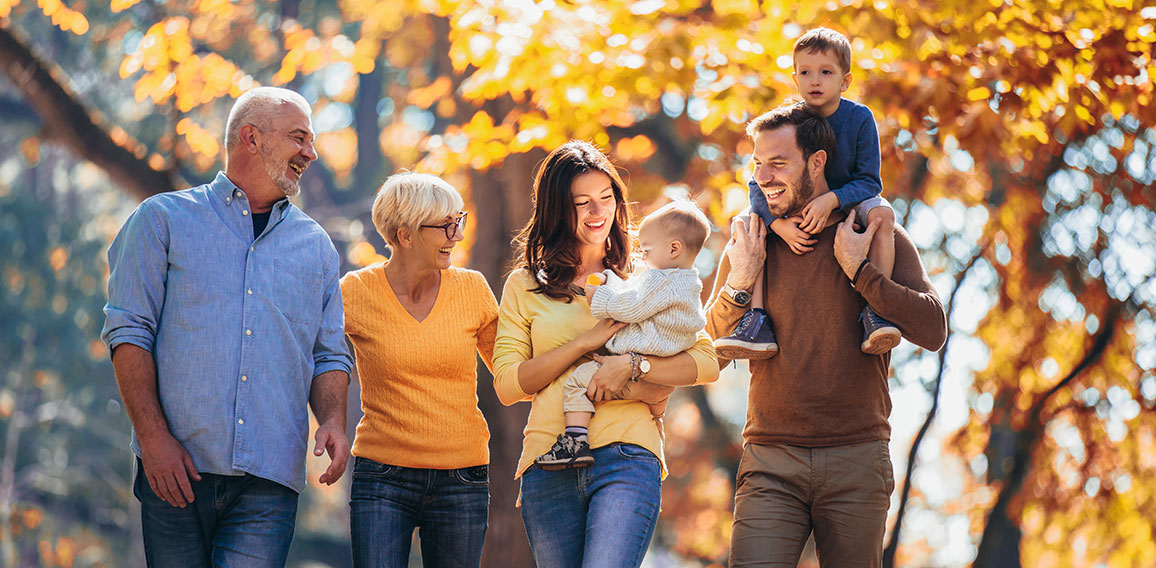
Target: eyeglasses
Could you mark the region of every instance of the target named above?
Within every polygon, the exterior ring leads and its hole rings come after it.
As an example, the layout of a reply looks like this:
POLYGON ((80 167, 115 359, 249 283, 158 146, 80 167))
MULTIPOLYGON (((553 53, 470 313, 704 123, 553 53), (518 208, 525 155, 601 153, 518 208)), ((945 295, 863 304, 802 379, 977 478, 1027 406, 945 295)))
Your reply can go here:
POLYGON ((445 233, 447 239, 453 239, 458 235, 463 233, 466 221, 467 213, 463 211, 458 213, 455 221, 439 225, 420 225, 421 228, 433 228, 442 229, 445 233))

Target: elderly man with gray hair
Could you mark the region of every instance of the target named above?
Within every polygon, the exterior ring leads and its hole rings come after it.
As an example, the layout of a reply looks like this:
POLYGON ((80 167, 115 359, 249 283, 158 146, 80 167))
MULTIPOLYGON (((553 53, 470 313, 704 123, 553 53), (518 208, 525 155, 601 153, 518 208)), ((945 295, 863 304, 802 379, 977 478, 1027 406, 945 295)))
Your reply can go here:
POLYGON ((146 560, 149 566, 284 566, 292 538, 299 492, 304 488, 310 406, 317 420, 314 455, 329 454, 331 462, 319 481, 331 485, 343 475, 350 452, 345 432, 346 400, 352 361, 343 336, 343 306, 339 285, 339 256, 323 229, 287 199, 298 193, 302 173, 315 158, 309 105, 299 93, 263 86, 244 93, 234 104, 226 129, 226 168, 210 184, 148 198, 131 214, 109 249, 110 279, 103 338, 109 347, 118 385, 133 426, 132 448, 137 457, 133 490, 141 505, 146 560))

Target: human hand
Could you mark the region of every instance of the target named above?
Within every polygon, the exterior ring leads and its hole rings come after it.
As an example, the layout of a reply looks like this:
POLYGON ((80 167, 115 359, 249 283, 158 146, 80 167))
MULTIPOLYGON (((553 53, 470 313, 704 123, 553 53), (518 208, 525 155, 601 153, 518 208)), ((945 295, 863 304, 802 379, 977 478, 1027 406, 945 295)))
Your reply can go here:
POLYGON ((856 272, 862 262, 867 256, 873 236, 880 224, 880 220, 876 219, 871 222, 863 233, 858 233, 853 229, 856 215, 853 209, 846 219, 838 225, 834 241, 834 256, 848 278, 853 280, 856 272))
POLYGON ((804 254, 813 250, 813 245, 817 243, 817 239, 812 238, 810 234, 800 228, 802 221, 802 217, 794 216, 789 218, 779 218, 772 222, 771 228, 789 247, 795 254, 800 255, 804 254))
POLYGON ((594 294, 598 287, 605 284, 606 278, 604 274, 598 273, 588 275, 587 277, 584 289, 585 298, 588 304, 591 304, 594 294))
MULTIPOLYGON (((636 382, 632 385, 626 398, 633 400, 639 400, 651 406, 652 410, 664 410, 670 395, 673 391, 674 387, 648 382, 644 380, 636 382)), ((656 415, 661 415, 663 412, 655 412, 656 415)))
POLYGON ((834 210, 838 208, 839 202, 838 197, 832 192, 826 192, 807 203, 802 211, 802 222, 800 229, 813 235, 821 231, 826 227, 829 216, 834 210))
POLYGON ((734 288, 748 290, 753 289, 758 272, 762 270, 766 254, 765 244, 766 232, 764 224, 758 216, 753 214, 745 218, 741 216, 736 217, 732 223, 731 239, 726 248, 725 253, 730 263, 731 270, 726 281, 734 288))
POLYGON ((618 322, 609 318, 604 318, 587 331, 578 336, 575 340, 582 346, 584 351, 593 351, 603 346, 616 332, 628 325, 622 322, 618 322))
POLYGON ((319 457, 328 452, 331 462, 325 473, 320 476, 319 481, 324 484, 331 485, 340 479, 346 468, 350 453, 349 443, 345 435, 343 424, 335 424, 331 422, 320 424, 315 434, 315 442, 314 455, 319 457))
POLYGON ((593 354, 592 358, 601 365, 590 381, 586 394, 591 401, 596 402, 611 400, 626 386, 633 372, 630 354, 623 355, 605 356, 593 354))
POLYGON ((169 432, 165 432, 150 440, 141 439, 142 465, 147 480, 153 492, 163 500, 173 506, 183 508, 194 501, 194 496, 190 481, 201 481, 201 477, 187 451, 169 432))

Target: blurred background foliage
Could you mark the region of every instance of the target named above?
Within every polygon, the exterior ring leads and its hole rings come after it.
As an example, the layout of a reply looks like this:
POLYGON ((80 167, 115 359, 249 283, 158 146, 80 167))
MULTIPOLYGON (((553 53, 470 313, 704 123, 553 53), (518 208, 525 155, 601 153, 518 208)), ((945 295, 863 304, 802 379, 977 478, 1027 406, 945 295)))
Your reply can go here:
MULTIPOLYGON (((528 216, 533 166, 550 150, 572 137, 593 140, 628 171, 636 214, 685 195, 709 212, 719 229, 698 265, 708 285, 733 215, 745 207, 750 145, 742 132, 746 120, 793 97, 790 45, 807 28, 826 24, 852 38, 854 83, 847 95, 872 107, 880 130, 884 185, 949 310, 950 340, 939 354, 902 345, 893 356, 893 454, 898 481, 888 526, 888 566, 1148 566, 1156 564, 1156 460, 1150 450, 1156 440, 1156 212, 1156 93, 1156 8, 1134 0, 837 1, 802 4, 746 0, 533 1, 367 0, 0 0, 0 354, 0 563, 6 566, 141 566, 137 512, 130 490, 129 428, 99 334, 107 269, 103 250, 130 210, 148 195, 207 182, 222 165, 222 132, 232 98, 259 83, 292 87, 312 101, 320 162, 307 170, 299 204, 328 230, 349 270, 382 260, 388 251, 368 216, 374 192, 388 173, 409 169, 439 174, 461 189, 474 219, 455 262, 482 271, 498 291, 508 268, 510 238, 528 216)), ((647 565, 725 565, 747 377, 742 366, 728 368, 717 386, 679 390, 668 417, 668 460, 662 516, 647 565)), ((499 406, 483 370, 478 392, 492 430, 492 513, 485 554, 486 566, 531 566, 511 481, 527 408, 499 406)), ((347 475, 342 484, 305 490, 291 565, 348 566, 347 475)), ((354 388, 350 424, 359 418, 354 388)))

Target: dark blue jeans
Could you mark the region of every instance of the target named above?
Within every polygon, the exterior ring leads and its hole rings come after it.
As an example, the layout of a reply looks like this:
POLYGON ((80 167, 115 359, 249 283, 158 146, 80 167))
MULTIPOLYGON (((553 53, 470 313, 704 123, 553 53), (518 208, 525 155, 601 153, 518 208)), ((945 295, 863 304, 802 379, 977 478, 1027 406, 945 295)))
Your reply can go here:
POLYGON ((592 450, 596 461, 589 468, 548 471, 533 466, 521 476, 522 515, 536 564, 539 568, 574 567, 640 567, 656 527, 661 497, 661 471, 658 459, 648 450, 634 444, 613 444, 592 450))
POLYGON ((355 457, 350 505, 351 535, 354 565, 361 568, 395 567, 404 568, 408 563, 413 533, 416 528, 420 537, 422 565, 426 567, 479 567, 488 520, 489 498, 488 465, 449 470, 411 468, 383 464, 366 458, 355 457))
POLYGON ((170 567, 175 568, 224 567, 235 568, 284 567, 293 536, 299 495, 283 485, 250 475, 228 476, 201 473, 201 482, 190 481, 195 500, 184 508, 175 507, 165 502, 151 490, 138 458, 133 490, 141 505, 145 553, 148 566, 154 568, 170 567))

